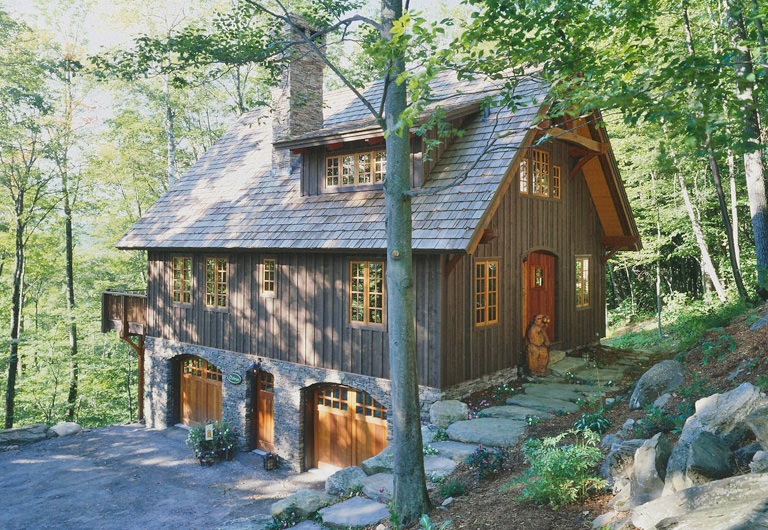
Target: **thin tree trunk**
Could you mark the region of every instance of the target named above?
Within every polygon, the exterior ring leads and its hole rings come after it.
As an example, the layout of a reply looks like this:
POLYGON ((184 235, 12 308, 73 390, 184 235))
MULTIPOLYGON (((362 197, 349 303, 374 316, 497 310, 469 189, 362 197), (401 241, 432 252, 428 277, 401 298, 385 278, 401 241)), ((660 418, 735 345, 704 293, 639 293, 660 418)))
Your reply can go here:
MULTIPOLYGON (((386 272, 389 358, 394 432, 392 443, 394 458, 394 509, 399 522, 405 523, 418 519, 422 513, 427 513, 430 506, 426 486, 423 462, 415 335, 412 257, 412 213, 410 191, 410 139, 408 129, 398 130, 398 122, 407 105, 406 87, 404 83, 399 84, 394 80, 406 69, 402 54, 393 61, 387 74, 385 101, 387 172, 384 185, 386 209, 387 261, 386 272)), ((382 0, 382 39, 391 41, 393 23, 403 15, 402 0, 382 0)))
POLYGON ((742 132, 742 139, 748 146, 744 153, 744 168, 747 186, 757 262, 758 294, 763 300, 768 299, 768 205, 761 148, 761 138, 756 98, 754 93, 753 66, 750 52, 746 44, 746 36, 741 9, 741 4, 732 0, 725 0, 727 24, 731 34, 731 39, 734 52, 733 66, 735 71, 736 83, 735 93, 741 109, 743 127, 742 132))
POLYGON ((15 396, 19 354, 19 332, 21 296, 23 276, 24 256, 24 226, 21 220, 23 212, 23 193, 16 200, 21 200, 21 214, 19 210, 19 206, 17 202, 15 244, 15 253, 11 300, 10 344, 8 374, 6 392, 4 428, 9 429, 13 427, 14 423, 15 396))
POLYGON ((656 205, 656 221, 657 235, 656 268, 656 280, 655 285, 656 293, 657 315, 657 328, 659 337, 662 337, 662 325, 661 318, 662 308, 661 285, 661 234, 660 211, 656 187, 656 183, 655 172, 651 172, 652 187, 655 205, 656 205))
POLYGON ((720 301, 725 303, 726 299, 726 294, 710 256, 700 223, 694 211, 684 179, 682 175, 678 175, 678 179, 681 187, 681 192, 692 227, 701 255, 701 267, 714 288, 720 301))
POLYGON ((724 224, 729 257, 738 293, 741 299, 747 299, 747 294, 742 279, 739 267, 736 260, 733 237, 733 233, 729 217, 720 175, 719 167, 711 142, 711 135, 707 133, 705 139, 705 143, 711 171, 716 190, 722 220, 724 224))
POLYGON ((174 128, 174 115, 171 100, 171 91, 169 74, 165 74, 164 79, 164 95, 166 110, 166 125, 167 147, 167 170, 168 188, 172 187, 176 181, 175 166, 175 156, 176 146, 174 128))
POLYGON ((732 150, 728 149, 727 160, 729 175, 731 214, 732 229, 734 244, 734 251, 736 258, 736 263, 740 268, 740 242, 738 224, 738 201, 736 181, 736 168, 735 157, 732 150))

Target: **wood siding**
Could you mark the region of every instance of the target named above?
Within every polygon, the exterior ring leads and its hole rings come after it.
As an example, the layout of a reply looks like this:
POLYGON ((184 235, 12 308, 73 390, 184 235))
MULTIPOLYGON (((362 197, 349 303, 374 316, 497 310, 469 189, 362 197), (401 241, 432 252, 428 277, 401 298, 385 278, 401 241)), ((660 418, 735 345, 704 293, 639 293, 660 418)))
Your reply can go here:
MULTIPOLYGON (((388 341, 386 328, 352 325, 349 321, 349 260, 384 260, 383 255, 355 256, 326 253, 229 253, 229 302, 226 310, 205 308, 205 258, 212 254, 151 252, 149 256, 147 335, 171 340, 266 357, 289 362, 383 378, 389 378, 388 341), (193 304, 173 304, 171 296, 171 263, 173 255, 193 255, 193 304), (277 287, 275 297, 266 297, 261 295, 261 265, 264 257, 276 259, 277 287)), ((440 260, 439 256, 419 255, 414 257, 417 350, 420 385, 438 387, 440 378, 440 260)))
POLYGON ((523 258, 533 251, 545 251, 555 256, 555 300, 557 329, 554 337, 550 337, 555 348, 566 350, 596 342, 605 333, 604 250, 601 243, 602 229, 581 172, 572 181, 568 176, 575 161, 568 156, 568 147, 561 141, 541 147, 550 151, 552 164, 561 166, 561 200, 520 195, 518 180, 512 180, 487 228, 497 233, 497 238, 488 243, 479 245, 474 256, 464 256, 449 270, 449 260, 444 260, 443 279, 445 294, 443 309, 442 343, 444 347, 441 376, 441 389, 524 363, 523 344, 524 323, 523 318, 523 258), (474 279, 473 275, 475 259, 499 258, 499 324, 477 327, 473 323, 474 279), (575 260, 577 255, 590 255, 590 277, 591 303, 588 308, 576 309, 575 290, 575 260))

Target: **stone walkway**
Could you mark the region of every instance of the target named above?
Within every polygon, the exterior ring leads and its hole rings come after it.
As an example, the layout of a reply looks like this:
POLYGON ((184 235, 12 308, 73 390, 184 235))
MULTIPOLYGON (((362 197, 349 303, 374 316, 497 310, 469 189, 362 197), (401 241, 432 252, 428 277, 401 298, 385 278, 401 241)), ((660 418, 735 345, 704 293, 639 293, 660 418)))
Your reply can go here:
MULTIPOLYGON (((432 448, 438 455, 425 455, 425 473, 429 479, 448 476, 459 462, 465 462, 480 445, 491 447, 511 447, 524 435, 529 417, 545 418, 548 414, 578 412, 580 400, 602 397, 617 382, 621 380, 626 370, 647 361, 647 357, 638 353, 628 353, 612 366, 598 368, 581 358, 554 354, 555 362, 550 367, 551 374, 546 377, 537 377, 525 383, 521 392, 508 398, 505 405, 481 409, 479 417, 454 422, 446 429, 449 441, 434 441, 435 430, 423 428, 424 445, 432 448), (569 383, 565 380, 579 380, 580 384, 569 383)), ((392 455, 386 448, 381 454, 366 461, 362 466, 367 475, 358 482, 367 498, 355 497, 319 511, 323 523, 333 528, 363 528, 389 516, 384 504, 391 499, 393 490, 392 455)), ((321 529, 319 524, 307 521, 300 528, 307 530, 321 529)), ((428 487, 433 487, 433 481, 429 480, 428 487)), ((282 503, 291 502, 290 497, 282 503)), ((295 497, 299 502, 301 494, 295 497)))

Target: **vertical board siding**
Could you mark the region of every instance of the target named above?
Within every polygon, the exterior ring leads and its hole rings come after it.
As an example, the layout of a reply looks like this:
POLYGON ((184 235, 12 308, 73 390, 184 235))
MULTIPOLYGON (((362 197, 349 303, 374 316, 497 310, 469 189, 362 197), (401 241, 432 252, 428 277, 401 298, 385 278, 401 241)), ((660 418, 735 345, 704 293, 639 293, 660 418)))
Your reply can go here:
MULTIPOLYGON (((228 306, 225 311, 205 308, 205 259, 210 253, 184 253, 193 257, 193 304, 184 306, 171 304, 172 257, 179 254, 150 252, 148 271, 148 335, 271 358, 284 361, 384 378, 389 377, 388 338, 385 328, 351 326, 349 322, 349 259, 383 260, 383 256, 351 257, 346 255, 325 253, 234 253, 229 255, 229 281, 228 306), (265 256, 276 260, 276 297, 264 297, 261 288, 261 266, 265 256)), ((417 351, 420 384, 437 387, 440 379, 440 257, 436 255, 414 257, 417 351)))
POLYGON ((444 356, 440 374, 441 389, 503 369, 523 364, 523 310, 522 259, 532 251, 547 251, 555 256, 556 275, 555 279, 556 333, 552 338, 557 348, 566 350, 594 342, 605 333, 604 301, 605 297, 602 229, 581 172, 572 181, 568 174, 575 161, 569 158, 567 144, 556 141, 549 144, 551 164, 561 166, 561 199, 545 199, 519 195, 517 180, 513 180, 487 227, 499 235, 489 243, 478 245, 474 256, 464 256, 443 280, 446 300, 443 307, 442 331, 444 356), (501 273, 499 280, 499 323, 477 328, 473 323, 474 260, 483 258, 498 258, 501 273), (586 309, 575 309, 575 259, 576 255, 590 255, 590 272, 591 306, 586 309))

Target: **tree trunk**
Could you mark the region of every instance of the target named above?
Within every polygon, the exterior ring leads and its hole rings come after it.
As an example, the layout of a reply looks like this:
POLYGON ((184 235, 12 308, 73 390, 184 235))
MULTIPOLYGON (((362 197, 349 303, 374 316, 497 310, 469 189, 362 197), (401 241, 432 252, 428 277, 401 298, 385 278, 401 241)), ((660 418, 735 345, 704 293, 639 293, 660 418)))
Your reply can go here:
POLYGON ((757 263, 758 295, 764 300, 768 299, 768 205, 761 149, 761 141, 757 105, 754 92, 753 67, 750 51, 746 45, 746 34, 742 19, 741 5, 733 0, 726 0, 726 15, 734 52, 733 64, 736 80, 736 97, 739 103, 743 120, 742 139, 748 146, 743 156, 754 238, 757 263))
POLYGON ((168 188, 172 187, 176 181, 175 166, 175 156, 176 146, 174 128, 174 115, 171 100, 171 91, 169 74, 165 74, 164 83, 164 95, 166 110, 166 125, 167 147, 167 170, 168 188))
MULTIPOLYGON (((17 211, 15 241, 15 253, 12 288, 11 301, 10 342, 8 374, 6 392, 4 428, 9 429, 13 427, 14 423, 15 391, 19 352, 19 327, 21 312, 21 298, 24 257, 24 226, 21 220, 22 216, 18 212, 19 205, 17 202, 17 211)), ((20 202, 23 214, 24 195, 20 193, 16 200, 20 202)))
POLYGON ((721 217, 723 222, 726 236, 729 257, 739 297, 743 300, 747 298, 746 290, 743 284, 739 267, 736 260, 733 237, 733 233, 725 200, 718 163, 711 143, 711 137, 708 132, 705 139, 705 143, 711 171, 717 194, 721 217))
POLYGON ((726 294, 710 256, 707 244, 704 238, 703 232, 698 219, 694 211, 684 179, 682 175, 678 175, 682 195, 691 224, 693 232, 700 250, 701 258, 701 267, 714 288, 720 301, 725 303, 726 299, 726 294))
POLYGON ((734 244, 734 251, 736 258, 736 263, 740 268, 740 242, 738 224, 738 199, 736 181, 736 170, 735 157, 732 150, 728 149, 727 161, 729 173, 730 196, 731 208, 731 215, 732 229, 734 244))
MULTIPOLYGON (((384 186, 386 210, 387 262, 386 276, 389 360, 390 369, 393 435, 392 443, 394 458, 394 509, 399 522, 406 523, 417 519, 429 510, 429 499, 427 495, 423 462, 415 335, 412 257, 412 215, 410 191, 410 140, 408 127, 398 131, 398 122, 407 105, 406 86, 395 82, 398 75, 406 69, 402 54, 391 63, 385 90, 386 144, 387 171, 384 186)), ((391 41, 393 22, 402 17, 402 0, 382 0, 382 39, 391 41)))
POLYGON ((656 279, 655 284, 657 312, 657 326, 658 336, 662 338, 662 323, 661 318, 662 308, 661 285, 661 233, 660 210, 656 188, 656 183, 655 172, 651 171, 651 175, 653 195, 656 208, 657 247, 656 254, 656 279))

